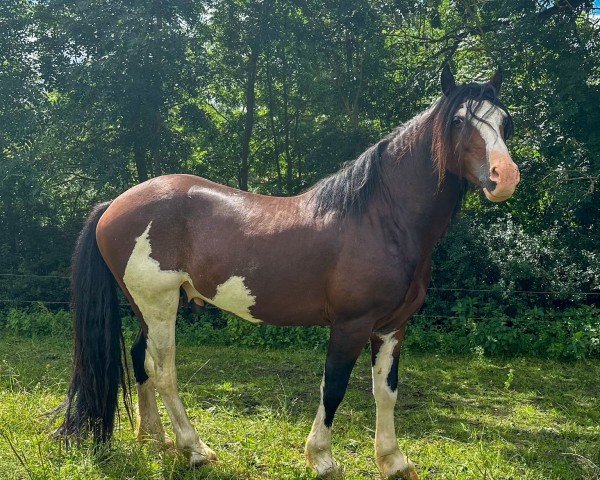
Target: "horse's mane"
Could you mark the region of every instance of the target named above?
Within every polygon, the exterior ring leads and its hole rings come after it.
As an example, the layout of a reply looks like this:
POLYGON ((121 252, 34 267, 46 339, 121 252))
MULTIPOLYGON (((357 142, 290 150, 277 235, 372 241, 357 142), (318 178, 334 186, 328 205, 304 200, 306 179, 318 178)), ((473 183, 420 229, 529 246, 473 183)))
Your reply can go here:
POLYGON ((359 214, 363 212, 370 198, 381 182, 381 156, 390 141, 386 138, 371 146, 356 159, 345 163, 339 171, 321 180, 311 189, 316 215, 320 216, 333 211, 343 215, 350 214, 359 214))
POLYGON ((512 119, 506 108, 499 100, 497 90, 488 83, 470 83, 457 86, 448 94, 437 100, 430 108, 399 127, 380 141, 371 146, 356 159, 345 163, 339 171, 317 182, 311 190, 316 217, 331 212, 344 216, 349 215, 357 216, 363 213, 372 195, 382 184, 382 158, 388 151, 388 146, 394 149, 399 160, 408 153, 427 143, 437 172, 440 185, 444 181, 446 168, 455 153, 452 142, 452 127, 454 114, 465 102, 469 115, 485 123, 485 118, 478 117, 473 110, 478 103, 487 100, 503 109, 507 115, 504 130, 507 138, 512 134, 513 128, 512 119))

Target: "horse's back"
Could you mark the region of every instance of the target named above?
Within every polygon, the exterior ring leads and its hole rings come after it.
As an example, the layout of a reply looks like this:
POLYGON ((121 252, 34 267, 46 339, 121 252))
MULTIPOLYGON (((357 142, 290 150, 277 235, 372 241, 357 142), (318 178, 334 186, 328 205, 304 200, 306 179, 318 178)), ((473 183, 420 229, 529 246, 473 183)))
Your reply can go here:
POLYGON ((101 253, 115 275, 122 278, 127 263, 137 241, 144 232, 150 236, 153 250, 158 255, 160 250, 162 263, 167 266, 177 259, 170 253, 165 259, 165 252, 174 252, 179 251, 186 240, 190 226, 190 218, 200 222, 202 217, 209 214, 213 208, 208 200, 193 198, 194 191, 210 191, 225 197, 236 190, 193 175, 167 175, 154 178, 133 187, 122 194, 113 201, 100 220, 97 227, 96 236, 101 253))
POLYGON ((123 288, 127 288, 127 271, 148 269, 144 278, 164 278, 175 283, 189 281, 203 299, 213 299, 226 288, 233 287, 233 282, 240 283, 238 290, 249 293, 256 303, 253 307, 259 318, 270 323, 292 323, 307 322, 305 315, 313 322, 321 322, 325 288, 325 273, 335 260, 335 250, 329 247, 328 235, 316 228, 301 197, 269 197, 245 192, 190 175, 169 175, 145 182, 127 191, 113 202, 100 221, 96 233, 101 253, 123 288), (162 275, 156 268, 157 263, 161 272, 184 272, 182 277, 162 275))

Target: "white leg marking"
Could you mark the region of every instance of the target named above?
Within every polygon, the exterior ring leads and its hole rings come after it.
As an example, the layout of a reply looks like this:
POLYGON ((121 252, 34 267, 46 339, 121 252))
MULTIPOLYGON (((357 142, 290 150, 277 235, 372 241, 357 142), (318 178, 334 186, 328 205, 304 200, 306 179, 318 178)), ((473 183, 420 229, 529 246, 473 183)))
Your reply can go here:
POLYGON ((389 334, 380 336, 383 342, 377 354, 375 363, 372 368, 373 386, 373 393, 376 403, 376 421, 375 450, 376 462, 382 474, 387 477, 407 470, 413 466, 406 456, 402 454, 398 447, 394 423, 394 408, 397 398, 397 391, 392 391, 388 384, 387 379, 393 365, 393 353, 398 341, 394 336, 396 331, 389 334))
POLYGON ((203 443, 199 438, 187 415, 177 389, 177 378, 175 364, 175 314, 173 320, 167 323, 148 322, 148 334, 147 353, 145 361, 145 368, 161 396, 171 420, 176 437, 176 445, 189 457, 191 465, 199 465, 216 459, 214 452, 203 443))
POLYGON ((158 443, 163 444, 167 441, 158 410, 155 392, 155 388, 152 380, 149 378, 141 385, 137 383, 138 401, 138 427, 137 436, 138 440, 150 439, 158 443))
POLYGON ((143 234, 138 238, 125 270, 124 282, 139 309, 148 327, 147 347, 144 366, 147 373, 162 398, 171 420, 176 436, 177 446, 188 455, 192 464, 199 464, 216 458, 215 454, 200 440, 186 413, 177 391, 177 380, 175 364, 175 322, 179 299, 179 288, 185 281, 189 281, 189 276, 183 272, 161 270, 158 262, 151 257, 151 248, 149 237, 150 223, 143 234))
POLYGON ((314 469, 320 477, 333 475, 340 471, 340 468, 332 455, 331 448, 331 429, 325 425, 325 409, 323 402, 324 377, 321 384, 321 402, 314 420, 311 431, 307 439, 305 447, 305 455, 308 466, 314 469))

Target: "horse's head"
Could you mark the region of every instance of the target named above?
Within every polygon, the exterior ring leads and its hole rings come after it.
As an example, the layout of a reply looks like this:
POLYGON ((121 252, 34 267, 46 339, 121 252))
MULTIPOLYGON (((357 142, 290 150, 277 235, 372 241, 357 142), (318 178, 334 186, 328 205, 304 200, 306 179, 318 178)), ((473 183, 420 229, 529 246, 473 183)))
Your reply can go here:
POLYGON ((507 109, 499 100, 499 93, 503 75, 499 70, 489 82, 457 85, 450 69, 447 64, 442 71, 441 81, 443 96, 432 111, 433 133, 433 154, 440 170, 440 179, 443 180, 445 170, 465 178, 473 184, 482 188, 485 195, 490 201, 497 202, 504 201, 511 197, 520 179, 519 169, 512 160, 505 143, 512 133, 513 129, 512 119, 507 109))

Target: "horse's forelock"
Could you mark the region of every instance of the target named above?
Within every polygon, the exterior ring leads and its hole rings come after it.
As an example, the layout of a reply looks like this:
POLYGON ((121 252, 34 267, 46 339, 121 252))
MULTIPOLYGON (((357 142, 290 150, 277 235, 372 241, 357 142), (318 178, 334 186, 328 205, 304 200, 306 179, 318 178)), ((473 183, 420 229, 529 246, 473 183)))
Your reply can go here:
POLYGON ((476 106, 481 102, 487 100, 499 107, 507 114, 505 128, 505 137, 510 137, 513 132, 512 118, 507 109, 500 101, 496 90, 491 84, 470 83, 455 87, 448 95, 442 97, 432 109, 429 120, 432 130, 432 136, 431 153, 438 172, 440 186, 444 179, 446 168, 456 153, 452 140, 452 126, 455 113, 465 102, 470 115, 485 122, 485 118, 479 118, 475 112, 476 106))

